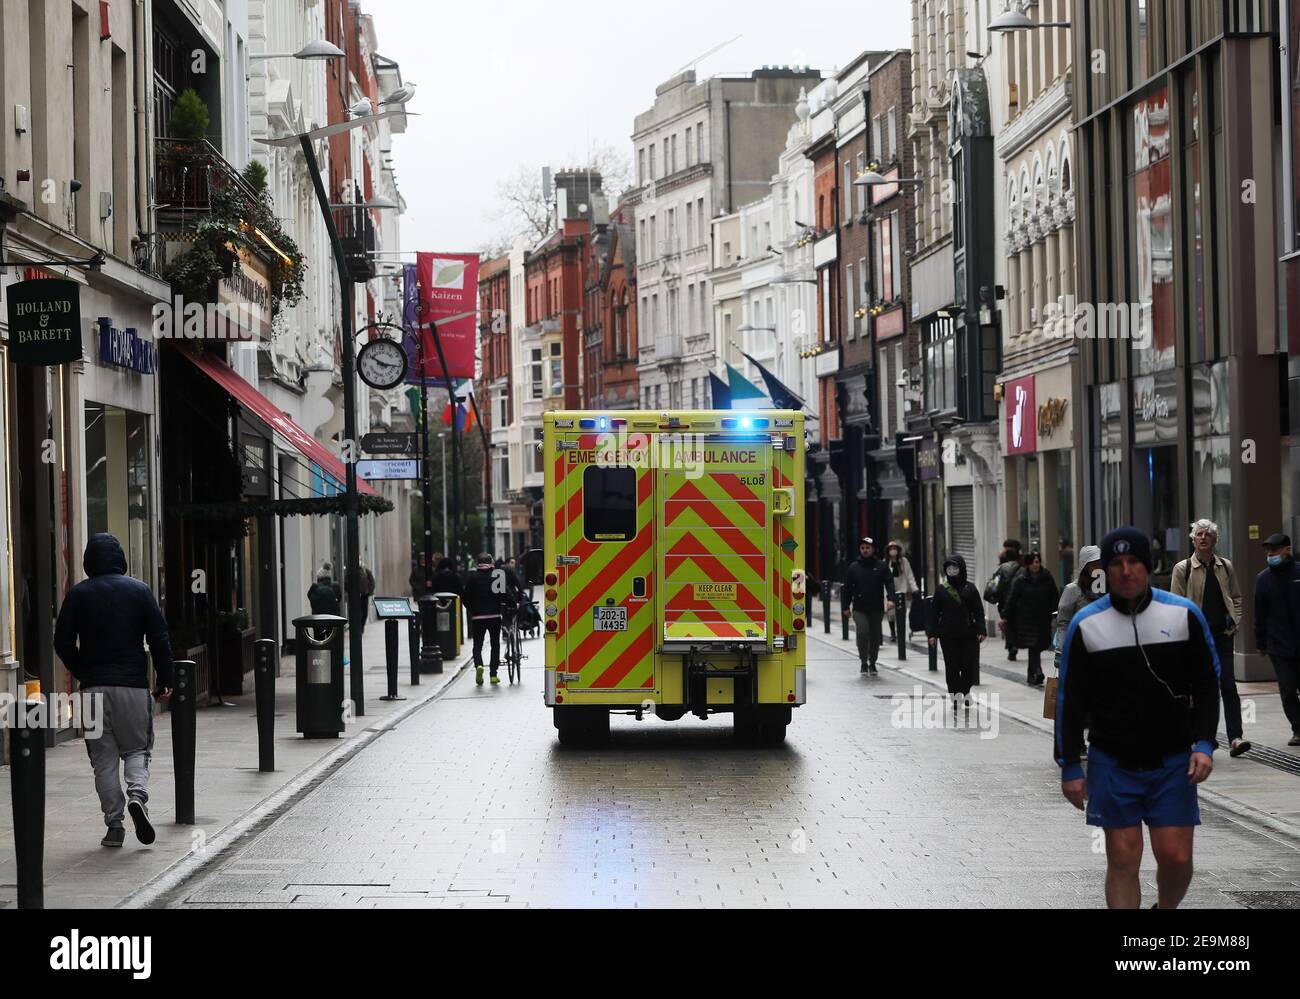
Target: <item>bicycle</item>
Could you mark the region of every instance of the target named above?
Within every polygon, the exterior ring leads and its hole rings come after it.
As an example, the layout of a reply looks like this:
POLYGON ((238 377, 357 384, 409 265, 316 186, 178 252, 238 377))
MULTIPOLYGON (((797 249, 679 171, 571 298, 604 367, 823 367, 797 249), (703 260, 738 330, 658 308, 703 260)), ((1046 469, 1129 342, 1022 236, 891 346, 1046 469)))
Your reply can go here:
POLYGON ((522 646, 518 624, 518 617, 517 612, 511 611, 503 615, 502 637, 504 648, 504 658, 506 663, 509 683, 513 685, 520 682, 522 669, 522 646))

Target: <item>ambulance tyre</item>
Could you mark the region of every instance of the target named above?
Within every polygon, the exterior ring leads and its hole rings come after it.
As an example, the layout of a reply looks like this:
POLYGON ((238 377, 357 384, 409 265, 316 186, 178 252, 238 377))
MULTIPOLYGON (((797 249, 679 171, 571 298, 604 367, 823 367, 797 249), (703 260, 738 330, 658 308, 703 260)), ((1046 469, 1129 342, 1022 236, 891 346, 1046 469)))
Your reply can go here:
POLYGON ((764 746, 774 746, 784 744, 787 725, 790 719, 790 710, 781 706, 758 705, 735 713, 735 731, 737 738, 742 744, 764 746))
POLYGON ((561 746, 568 748, 585 748, 602 746, 608 743, 610 735, 610 717, 608 711, 603 709, 557 708, 554 712, 554 722, 561 746))

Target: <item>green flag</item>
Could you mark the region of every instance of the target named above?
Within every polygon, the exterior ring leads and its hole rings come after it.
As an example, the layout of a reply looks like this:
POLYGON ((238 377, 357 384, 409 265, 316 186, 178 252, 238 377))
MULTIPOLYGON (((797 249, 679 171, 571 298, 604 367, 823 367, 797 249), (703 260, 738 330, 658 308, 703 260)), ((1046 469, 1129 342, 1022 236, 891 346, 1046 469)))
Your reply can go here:
POLYGON ((768 398, 765 393, 750 381, 739 371, 731 365, 727 364, 727 369, 731 399, 731 408, 737 408, 737 403, 743 407, 746 403, 755 401, 766 403, 768 398))

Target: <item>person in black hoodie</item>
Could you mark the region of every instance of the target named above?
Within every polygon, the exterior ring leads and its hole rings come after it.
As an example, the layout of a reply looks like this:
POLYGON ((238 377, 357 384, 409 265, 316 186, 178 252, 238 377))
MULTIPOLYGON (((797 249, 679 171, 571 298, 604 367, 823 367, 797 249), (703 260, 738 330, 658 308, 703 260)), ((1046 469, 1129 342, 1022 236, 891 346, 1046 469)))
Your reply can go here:
POLYGON ((499 685, 500 643, 503 612, 507 607, 518 606, 519 592, 512 574, 495 565, 490 554, 485 553, 479 556, 475 571, 469 574, 463 586, 463 601, 471 621, 477 685, 482 686, 484 682, 484 670, 482 658, 484 638, 491 636, 490 682, 494 686, 499 685))
POLYGON ((1052 646, 1052 615, 1056 610, 1059 602, 1060 592, 1053 578, 1043 565, 1040 553, 1033 551, 1024 558, 1024 571, 1016 576, 1006 603, 1004 624, 1017 647, 1027 649, 1029 654, 1027 682, 1031 686, 1042 686, 1046 680, 1041 665, 1042 652, 1052 646))
POLYGON ((956 699, 961 698, 969 705, 971 687, 977 682, 980 647, 987 637, 981 593, 967 578, 967 567, 963 556, 953 554, 943 562, 942 579, 935 593, 927 626, 930 646, 939 645, 943 655, 948 692, 956 699))
POLYGON ((124 813, 130 813, 139 842, 148 845, 156 839, 147 809, 150 758, 153 745, 153 698, 150 694, 145 640, 153 657, 156 691, 160 699, 171 697, 172 657, 166 622, 148 585, 127 576, 127 560, 120 542, 112 534, 97 534, 88 541, 82 565, 88 578, 74 586, 62 604, 55 627, 54 650, 79 683, 83 693, 98 697, 104 727, 99 737, 85 739, 107 828, 102 846, 121 847, 124 841, 124 813), (121 779, 127 784, 124 798, 121 779))
POLYGON ((860 557, 849 566, 841 597, 844 618, 852 615, 855 626, 862 674, 877 675, 877 660, 882 641, 882 624, 885 613, 894 610, 894 579, 888 568, 874 556, 874 541, 870 538, 863 538, 860 543, 860 557))
POLYGON ((1294 557, 1291 537, 1278 533, 1264 541, 1268 567, 1257 577, 1255 593, 1255 622, 1256 646, 1260 653, 1269 655, 1276 673, 1285 715, 1293 731, 1289 746, 1300 747, 1300 565, 1294 557))

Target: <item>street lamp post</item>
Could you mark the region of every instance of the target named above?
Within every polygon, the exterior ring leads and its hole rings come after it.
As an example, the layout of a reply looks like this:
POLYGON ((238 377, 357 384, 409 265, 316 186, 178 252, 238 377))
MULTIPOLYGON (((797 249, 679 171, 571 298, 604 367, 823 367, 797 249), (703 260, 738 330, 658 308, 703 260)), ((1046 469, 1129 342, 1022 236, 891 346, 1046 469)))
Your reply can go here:
POLYGON ((285 147, 300 146, 323 215, 339 279, 342 310, 341 323, 341 371, 343 386, 345 490, 344 495, 345 534, 345 585, 347 593, 347 616, 349 624, 350 692, 355 716, 364 716, 364 658, 362 629, 366 612, 365 598, 361 594, 359 515, 360 509, 357 469, 356 389, 354 371, 354 282, 330 206, 331 202, 322 179, 314 145, 316 140, 407 113, 403 108, 326 126, 293 136, 257 139, 263 145, 285 147))

